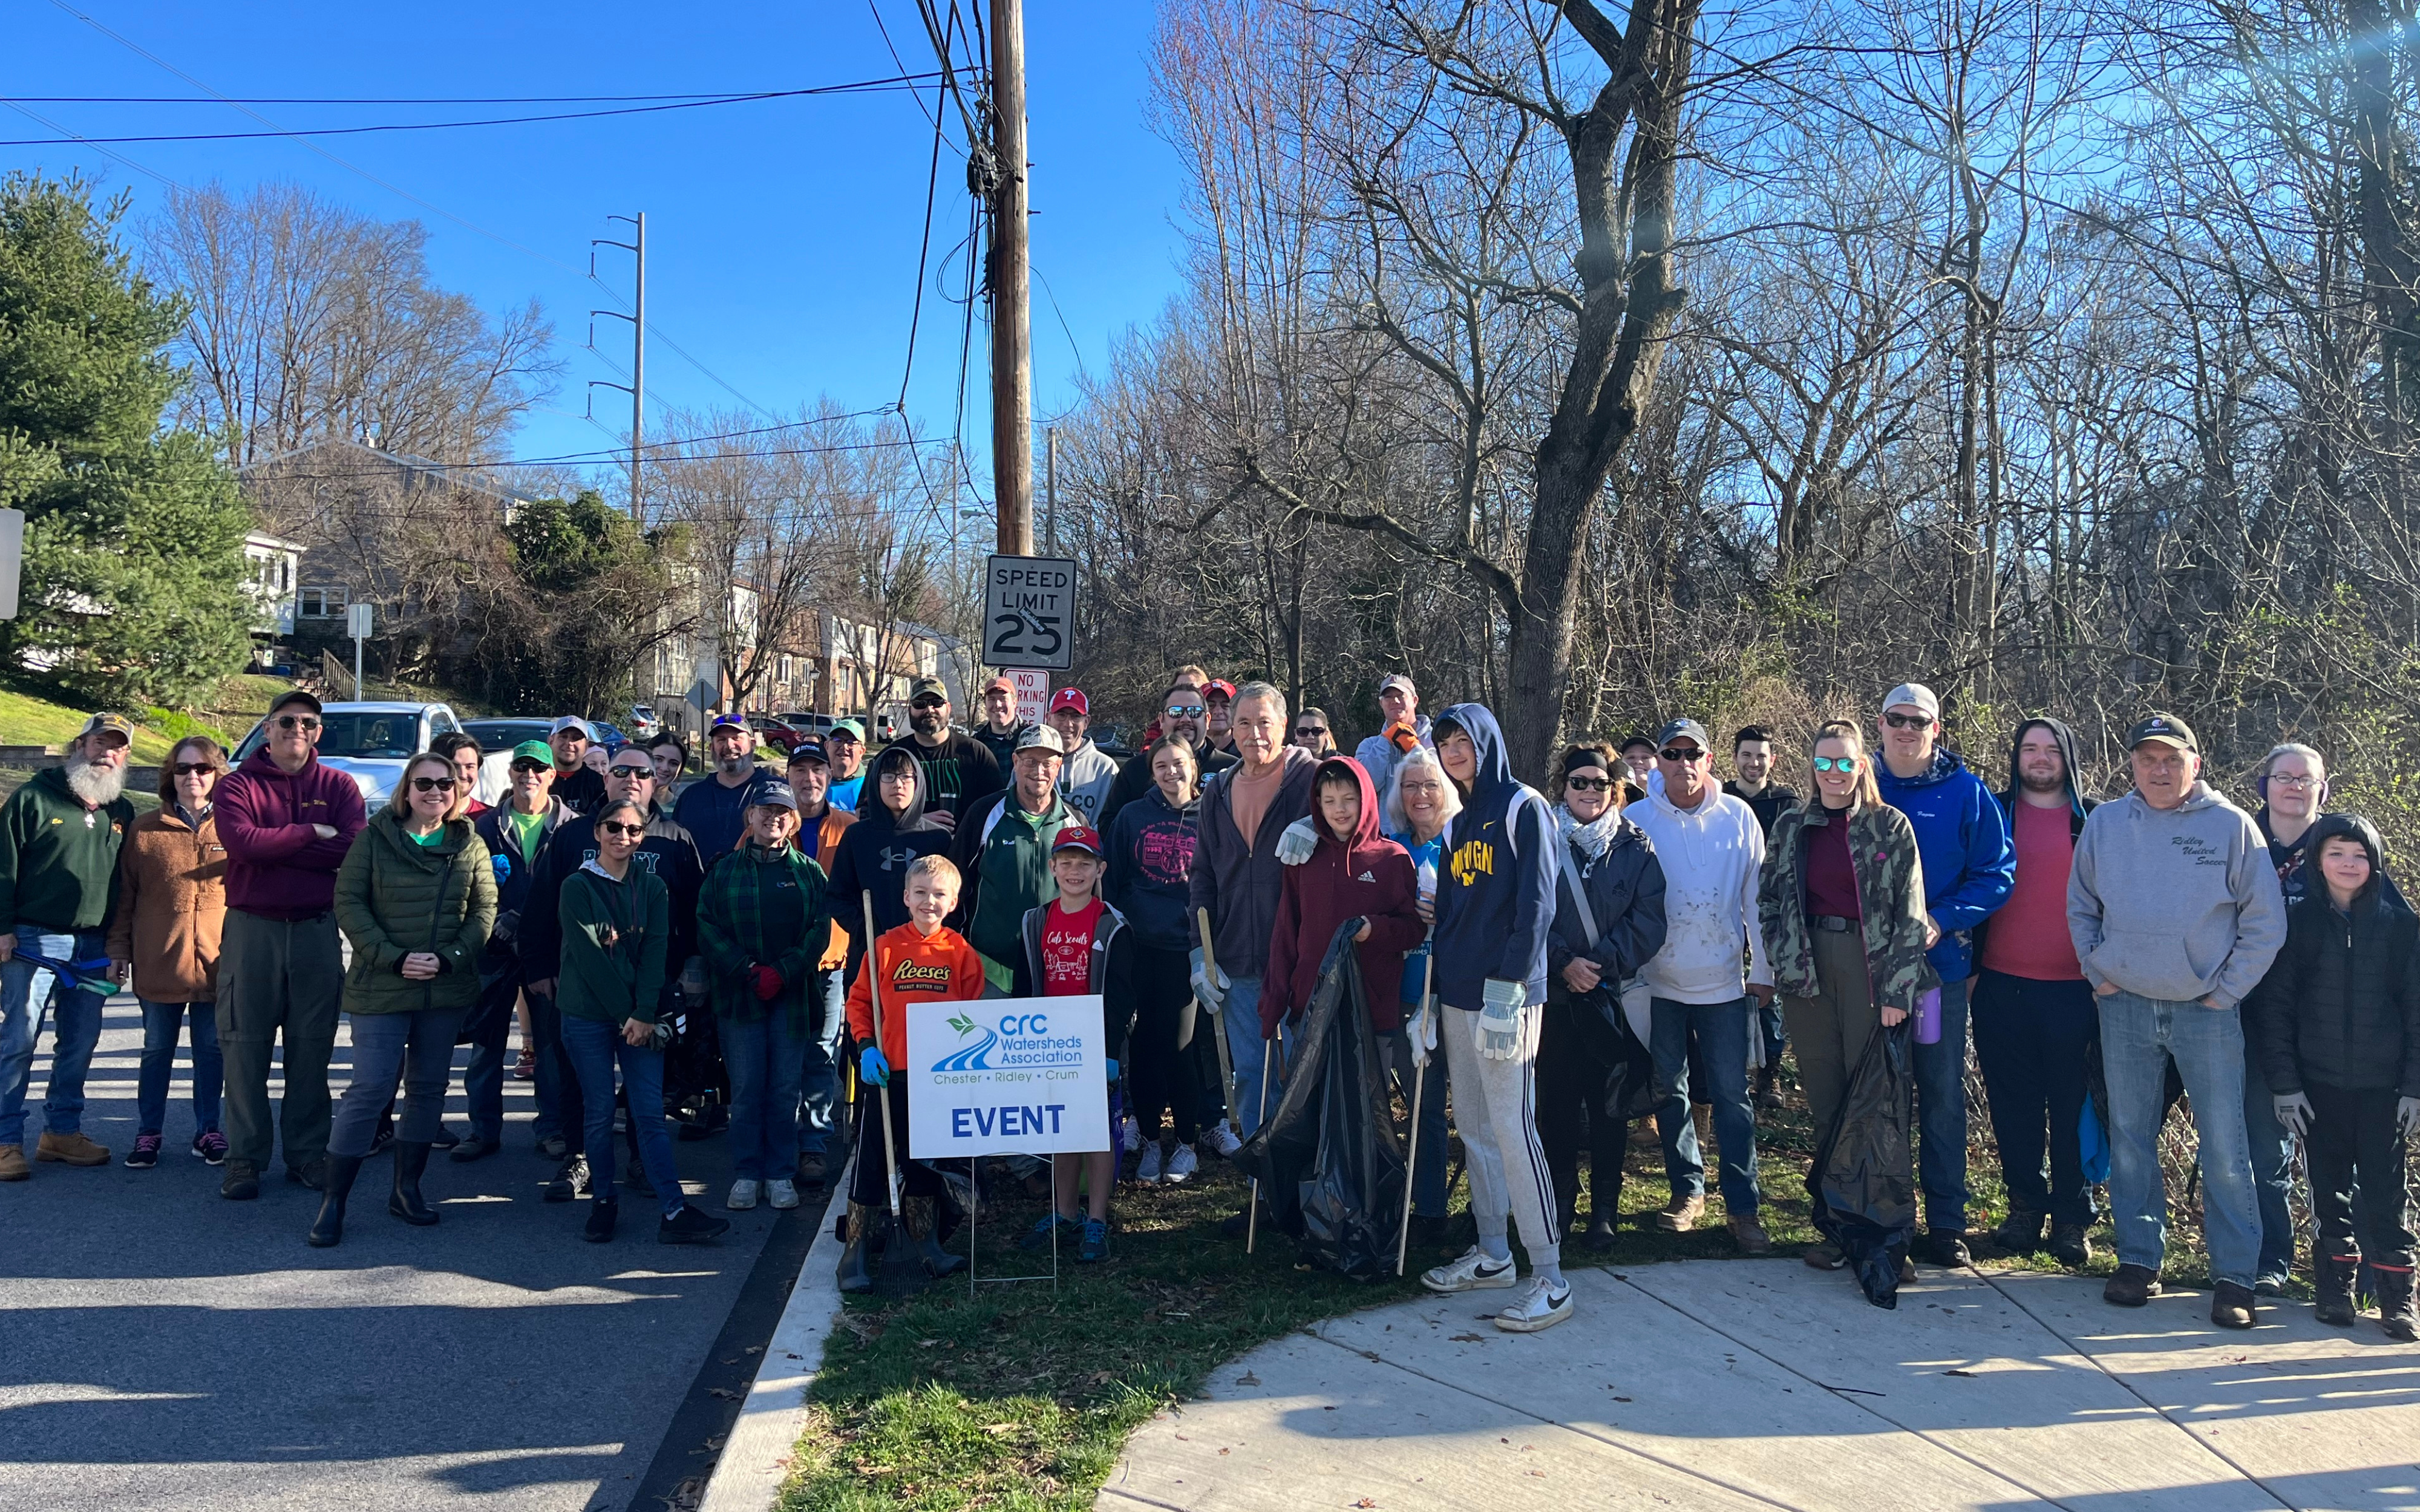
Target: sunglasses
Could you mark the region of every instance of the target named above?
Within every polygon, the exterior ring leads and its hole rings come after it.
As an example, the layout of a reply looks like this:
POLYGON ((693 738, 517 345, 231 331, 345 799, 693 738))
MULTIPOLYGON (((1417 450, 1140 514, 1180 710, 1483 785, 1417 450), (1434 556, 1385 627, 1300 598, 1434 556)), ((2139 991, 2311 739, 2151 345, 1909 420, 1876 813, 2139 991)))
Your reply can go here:
POLYGON ((530 760, 524 759, 510 763, 509 771, 514 774, 534 774, 550 772, 555 769, 551 764, 530 760))
POLYGON ((1663 761, 1678 764, 1690 764, 1701 759, 1704 754, 1700 749, 1668 747, 1660 750, 1658 754, 1663 761))
POLYGON ((322 722, 318 717, 305 717, 281 716, 272 722, 279 729, 288 731, 300 730, 306 732, 320 730, 322 722))
POLYGON ((1206 706, 1198 702, 1193 704, 1168 704, 1164 712, 1169 717, 1199 717, 1206 713, 1206 706))
POLYGON ((946 707, 947 701, 942 699, 927 697, 911 701, 910 707, 917 710, 932 710, 946 707))
POLYGON ((180 763, 174 765, 171 769, 175 776, 181 777, 215 772, 219 769, 211 763, 180 763))
POLYGON ((1888 727, 1900 730, 1917 730, 1929 728, 1934 721, 1931 717, 1923 715, 1904 715, 1893 713, 1885 713, 1883 717, 1888 727))
POLYGON ((1324 735, 1328 733, 1326 727, 1321 726, 1297 726, 1293 733, 1298 737, 1311 737, 1324 735))
POLYGON ((440 792, 451 793, 457 787, 457 779, 450 777, 438 778, 419 777, 412 779, 411 784, 413 790, 420 793, 440 792))
POLYGON ((1612 780, 1608 778, 1593 778, 1574 776, 1566 779, 1566 786, 1569 790, 1586 792, 1606 791, 1610 789, 1612 780))
POLYGON ((1858 770, 1860 759, 1855 757, 1827 758, 1815 757, 1810 760, 1814 771, 1819 774, 1836 772, 1843 774, 1853 774, 1858 770))
POLYGON ((641 777, 652 779, 654 775, 654 766, 650 763, 646 764, 617 764, 609 768, 610 774, 628 778, 641 777))
POLYGON ((616 821, 605 821, 597 826, 599 833, 611 836, 643 837, 645 831, 644 825, 616 821))

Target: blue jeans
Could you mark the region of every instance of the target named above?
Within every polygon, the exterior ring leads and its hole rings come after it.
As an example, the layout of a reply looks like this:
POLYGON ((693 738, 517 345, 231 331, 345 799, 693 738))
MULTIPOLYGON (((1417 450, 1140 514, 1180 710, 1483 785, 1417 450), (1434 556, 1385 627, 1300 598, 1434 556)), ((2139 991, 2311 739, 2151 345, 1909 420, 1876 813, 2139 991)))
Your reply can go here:
POLYGON ((580 1088, 592 1192, 610 1195, 614 1191, 616 1147, 613 1134, 615 1067, 618 1062, 641 1163, 659 1197, 663 1216, 677 1215, 687 1204, 675 1164, 672 1137, 664 1123, 662 1094, 662 1052, 627 1043, 620 1026, 571 1015, 562 1016, 560 1043, 580 1088))
POLYGON ((219 1129, 224 1070, 218 1041, 214 1003, 153 1002, 140 999, 145 1032, 137 1085, 138 1134, 162 1134, 179 1030, 191 1011, 192 1092, 196 1134, 219 1129))
POLYGON ((1720 1149, 1719 1185, 1730 1217, 1753 1216, 1761 1204, 1756 1164, 1755 1123, 1747 1079, 1748 1037, 1756 1021, 1751 999, 1744 996, 1714 1004, 1685 1004, 1659 997, 1652 999, 1651 1045, 1657 1087, 1666 1093, 1655 1110, 1669 1180, 1674 1196, 1702 1196, 1705 1167, 1690 1109, 1689 1058, 1693 1039, 1700 1050, 1710 1086, 1713 1119, 1720 1149))
POLYGON ((1918 1177, 1925 1196, 1925 1220, 1928 1229, 1963 1235, 1966 1227, 1969 1193, 1966 1179, 1967 1122, 1965 1078, 1971 979, 1944 983, 1940 989, 1941 1034, 1935 1044, 1912 1043, 1919 1143, 1918 1177))
POLYGON ((2259 1067, 2252 1036, 2245 1036, 2244 1119, 2260 1228, 2257 1277, 2282 1281, 2289 1276, 2295 1253, 2295 1233, 2288 1204, 2291 1180, 2293 1136, 2275 1118, 2271 1090, 2259 1067))
POLYGON ((1282 1096, 1285 1050, 1291 1046, 1291 1026, 1281 1023, 1278 1041, 1280 1059, 1268 1069, 1265 1103, 1262 1096, 1263 1067, 1268 1047, 1263 1037, 1259 1009, 1263 987, 1262 978, 1232 978, 1222 1002, 1221 1013, 1227 1028, 1228 1045, 1234 1076, 1234 1128, 1239 1138, 1249 1139, 1268 1112, 1275 1109, 1282 1096))
POLYGON ((562 1135, 572 1152, 581 1150, 583 1134, 579 1084, 563 1040, 564 1018, 551 995, 524 992, 531 1011, 531 1037, 537 1044, 533 1084, 535 1110, 532 1131, 534 1142, 562 1135))
POLYGON ((2243 1116, 2243 1038, 2239 1011, 2144 997, 2121 991, 2099 998, 2104 1077, 2109 1094, 2111 1165, 2109 1185, 2119 1262, 2158 1270, 2164 1260, 2167 1204, 2157 1151, 2167 1063, 2173 1059, 2190 1097, 2197 1130, 2207 1245, 2214 1277, 2248 1288, 2254 1286, 2261 1235, 2243 1116))
POLYGON ((1763 1071, 1769 1074, 1776 1071, 1787 1045, 1787 1039, 1781 997, 1777 992, 1771 1001, 1760 1007, 1757 1016, 1758 1027, 1763 1050, 1763 1071))
MULTIPOLYGON (((44 1126, 49 1133, 64 1135, 79 1132, 85 1080, 101 1031, 104 995, 65 989, 51 971, 16 957, 0 966, 0 1145, 23 1146, 31 1064, 45 1010, 54 1013, 54 1055, 44 1100, 44 1126)), ((104 935, 98 930, 63 933, 41 932, 30 926, 17 930, 18 946, 61 962, 98 960, 105 955, 104 935)))
POLYGON ((838 1069, 839 1044, 845 1026, 845 983, 840 971, 825 973, 823 1022, 820 1030, 806 1037, 799 1086, 801 1095, 797 1139, 799 1154, 825 1154, 833 1125, 833 1115, 839 1102, 841 1081, 838 1069))
POLYGON ((789 1013, 777 1006, 762 1020, 746 1023, 720 1017, 718 1028, 731 1088, 729 1133, 735 1179, 761 1181, 794 1175, 798 1152, 797 1120, 805 1047, 811 1037, 803 1025, 794 1026, 789 1013))

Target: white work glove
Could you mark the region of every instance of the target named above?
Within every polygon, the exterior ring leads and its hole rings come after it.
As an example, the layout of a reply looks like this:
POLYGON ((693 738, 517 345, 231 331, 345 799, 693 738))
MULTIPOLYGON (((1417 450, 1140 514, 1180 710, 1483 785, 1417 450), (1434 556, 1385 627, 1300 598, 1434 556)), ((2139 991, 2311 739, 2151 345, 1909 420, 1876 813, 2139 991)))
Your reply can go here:
POLYGON ((1276 849, 1276 857, 1285 866, 1297 866, 1305 863, 1312 856, 1317 845, 1317 831, 1312 819, 1307 816, 1290 824, 1281 834, 1276 849))
POLYGON ((1474 1024, 1475 1046, 1483 1057, 1500 1060, 1515 1058, 1518 1052, 1520 1036, 1519 1012, 1526 1003, 1525 984, 1488 978, 1483 988, 1484 1004, 1474 1024))
POLYGON ((1190 974, 1189 980, 1193 994, 1202 1006, 1215 1013, 1221 1011, 1224 991, 1229 984, 1226 975, 1205 962, 1203 950, 1196 947, 1189 951, 1190 974))
POLYGON ((1424 1006, 1416 1011, 1405 1026, 1411 1057, 1416 1069, 1424 1071, 1437 1046, 1436 1011, 1432 1007, 1424 1006))
POLYGON ((2420 1133, 2420 1098, 2404 1097, 2398 1100, 2396 1116, 2398 1127, 2406 1136, 2420 1133))
MULTIPOLYGON (((2272 1096, 2273 1109, 2277 1122, 2287 1128, 2298 1138, 2306 1138, 2313 1113, 2312 1103, 2304 1092, 2272 1096)), ((2420 1107, 2420 1100, 2406 1100, 2415 1102, 2415 1107, 2420 1107)))

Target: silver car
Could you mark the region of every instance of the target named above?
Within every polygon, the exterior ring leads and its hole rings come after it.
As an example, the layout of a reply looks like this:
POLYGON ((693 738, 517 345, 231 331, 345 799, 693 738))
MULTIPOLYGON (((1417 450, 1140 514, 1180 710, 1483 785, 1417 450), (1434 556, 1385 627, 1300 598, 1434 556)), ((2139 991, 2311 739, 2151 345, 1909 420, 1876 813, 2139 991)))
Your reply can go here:
MULTIPOLYGON (((409 758, 427 749, 437 736, 462 729, 448 704, 396 702, 330 702, 323 707, 318 753, 323 764, 352 776, 371 811, 388 801, 409 758)), ((234 759, 239 764, 265 744, 265 721, 256 724, 237 748, 234 759)), ((482 788, 488 785, 483 763, 482 788)), ((504 753, 490 753, 489 761, 504 753)))

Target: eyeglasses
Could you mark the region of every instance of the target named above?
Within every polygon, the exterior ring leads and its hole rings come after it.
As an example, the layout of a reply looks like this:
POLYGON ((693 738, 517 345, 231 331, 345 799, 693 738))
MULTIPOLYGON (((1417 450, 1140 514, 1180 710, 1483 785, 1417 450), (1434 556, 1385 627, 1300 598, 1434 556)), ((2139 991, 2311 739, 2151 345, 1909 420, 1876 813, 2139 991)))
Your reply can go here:
POLYGON ((286 731, 297 731, 311 732, 322 729, 322 720, 314 717, 281 716, 272 721, 276 728, 286 731))
POLYGON ((2308 776, 2272 776, 2266 780, 2273 786, 2295 790, 2310 788, 2317 785, 2318 779, 2308 776))
POLYGON ((1667 762, 1684 764, 1693 763, 1700 759, 1704 753, 1700 749, 1668 747, 1657 752, 1661 759, 1667 762))
POLYGON ((1904 730, 1917 730, 1929 728, 1935 722, 1932 717, 1920 714, 1907 715, 1885 713, 1883 717, 1885 724, 1892 729, 1904 730))
POLYGON ((182 777, 215 772, 219 769, 211 763, 180 763, 174 765, 171 770, 176 777, 182 777))
POLYGON ((419 777, 411 780, 413 790, 419 793, 441 792, 452 793, 457 785, 457 779, 450 777, 438 778, 419 777))
POLYGON ((1566 779, 1566 788, 1573 791, 1588 792, 1607 791, 1611 786, 1611 779, 1607 778, 1593 778, 1574 776, 1566 779))
POLYGON ((1825 758, 1817 757, 1810 760, 1814 771, 1820 774, 1835 772, 1851 775, 1859 769, 1859 757, 1825 758))
POLYGON ((515 775, 546 773, 553 770, 552 764, 523 759, 510 763, 509 771, 515 775))
POLYGON ((1201 703, 1186 704, 1171 704, 1166 706, 1164 711, 1167 716, 1172 717, 1196 717, 1203 716, 1206 712, 1206 706, 1201 703))
POLYGON ((641 837, 644 834, 644 825, 616 821, 605 821, 596 826, 600 835, 641 837))

